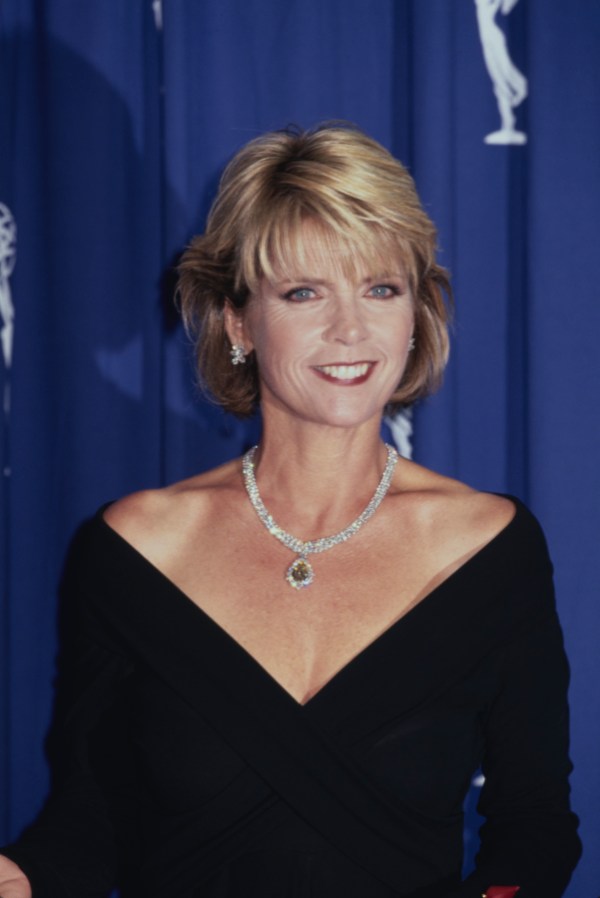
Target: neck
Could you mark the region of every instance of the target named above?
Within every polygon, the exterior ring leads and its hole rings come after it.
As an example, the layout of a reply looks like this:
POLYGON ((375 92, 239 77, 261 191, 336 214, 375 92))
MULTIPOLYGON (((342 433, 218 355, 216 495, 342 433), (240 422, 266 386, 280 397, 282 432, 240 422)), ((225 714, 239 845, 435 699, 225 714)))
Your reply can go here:
POLYGON ((295 428, 295 434, 283 434, 281 429, 266 426, 255 459, 255 474, 262 500, 270 513, 282 527, 301 539, 308 539, 332 533, 344 528, 361 512, 372 497, 385 467, 387 454, 379 433, 379 420, 356 429, 342 428, 325 428, 311 424, 295 428))

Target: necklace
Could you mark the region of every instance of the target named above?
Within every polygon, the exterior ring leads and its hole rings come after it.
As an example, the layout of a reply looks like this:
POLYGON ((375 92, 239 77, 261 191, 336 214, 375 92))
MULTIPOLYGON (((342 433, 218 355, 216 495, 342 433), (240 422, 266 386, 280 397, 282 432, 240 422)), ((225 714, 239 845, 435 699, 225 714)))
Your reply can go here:
POLYGON ((254 446, 243 456, 242 469, 245 486, 250 500, 259 518, 269 532, 288 548, 295 552, 298 556, 287 569, 285 579, 293 588, 298 589, 310 586, 314 579, 313 567, 306 556, 325 551, 351 538, 376 511, 389 489, 394 469, 399 457, 397 452, 391 445, 386 444, 387 460, 381 479, 369 503, 358 517, 343 530, 333 535, 309 541, 302 541, 282 529, 267 510, 260 496, 254 472, 254 457, 258 447, 254 446))

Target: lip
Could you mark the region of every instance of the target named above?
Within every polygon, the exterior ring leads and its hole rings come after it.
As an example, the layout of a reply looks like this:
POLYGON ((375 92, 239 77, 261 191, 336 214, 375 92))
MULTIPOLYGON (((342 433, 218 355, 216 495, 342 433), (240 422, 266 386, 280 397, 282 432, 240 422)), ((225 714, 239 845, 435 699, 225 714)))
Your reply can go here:
POLYGON ((350 386, 364 383, 371 375, 374 369, 376 363, 371 361, 361 361, 352 363, 341 363, 313 366, 313 370, 323 379, 331 383, 344 386, 350 386))

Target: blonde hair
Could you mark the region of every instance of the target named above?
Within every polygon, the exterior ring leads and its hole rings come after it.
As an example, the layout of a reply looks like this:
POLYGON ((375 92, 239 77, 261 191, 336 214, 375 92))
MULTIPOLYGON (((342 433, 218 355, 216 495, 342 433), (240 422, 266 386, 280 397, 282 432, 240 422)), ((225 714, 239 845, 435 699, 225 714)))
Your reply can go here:
POLYGON ((231 366, 223 312, 227 300, 241 313, 252 293, 257 291, 261 279, 287 270, 303 258, 303 230, 309 221, 319 230, 325 246, 332 245, 343 268, 357 270, 359 265, 382 259, 399 258, 406 267, 414 303, 416 347, 409 356, 402 380, 389 402, 392 407, 406 405, 430 393, 439 385, 448 355, 448 309, 443 296, 451 297, 448 275, 435 261, 436 229, 422 207, 410 174, 386 149, 358 129, 347 124, 327 124, 308 131, 287 130, 268 133, 251 141, 236 154, 223 173, 218 192, 208 217, 205 233, 193 239, 179 265, 179 300, 185 326, 194 339, 200 382, 224 408, 242 417, 253 413, 259 399, 259 374, 253 352, 245 365, 231 366))

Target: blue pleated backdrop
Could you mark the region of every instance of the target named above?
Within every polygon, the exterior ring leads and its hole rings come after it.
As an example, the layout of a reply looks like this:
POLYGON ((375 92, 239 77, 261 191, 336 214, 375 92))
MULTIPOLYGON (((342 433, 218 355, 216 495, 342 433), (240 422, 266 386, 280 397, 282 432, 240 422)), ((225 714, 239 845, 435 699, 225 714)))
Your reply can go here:
POLYGON ((514 66, 528 78, 528 95, 514 111, 525 145, 489 145, 483 137, 499 128, 499 112, 481 46, 475 3, 470 0, 167 0, 1 0, 0 16, 0 327, 15 309, 12 357, 0 355, 3 396, 0 543, 0 840, 14 836, 40 805, 48 785, 43 740, 49 722, 56 643, 57 587, 68 543, 77 525, 101 503, 133 490, 176 480, 239 454, 258 433, 258 421, 241 424, 195 394, 189 349, 173 310, 172 264, 192 234, 200 230, 222 166, 239 146, 266 129, 330 119, 354 120, 408 164, 439 230, 442 259, 453 272, 457 301, 452 357, 443 391, 415 411, 414 455, 419 461, 483 489, 515 493, 529 503, 545 526, 556 567, 559 607, 572 664, 573 802, 582 822, 585 853, 567 898, 594 898, 600 891, 600 689, 598 592, 600 577, 600 306, 597 267, 600 236, 600 5, 596 0, 522 0, 495 15, 514 66))

